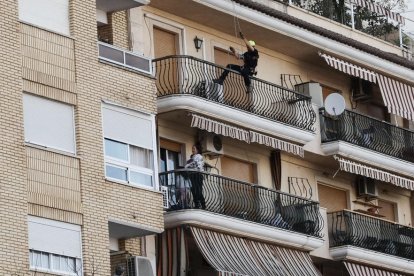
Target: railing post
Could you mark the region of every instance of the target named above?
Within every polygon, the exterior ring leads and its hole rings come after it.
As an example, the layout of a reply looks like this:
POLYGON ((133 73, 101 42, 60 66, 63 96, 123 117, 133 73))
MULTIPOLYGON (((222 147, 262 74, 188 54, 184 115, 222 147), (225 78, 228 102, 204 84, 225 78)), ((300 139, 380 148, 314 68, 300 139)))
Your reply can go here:
POLYGON ((355 16, 354 11, 354 7, 353 3, 350 3, 351 17, 352 30, 353 29, 355 29, 355 18, 354 18, 355 16))

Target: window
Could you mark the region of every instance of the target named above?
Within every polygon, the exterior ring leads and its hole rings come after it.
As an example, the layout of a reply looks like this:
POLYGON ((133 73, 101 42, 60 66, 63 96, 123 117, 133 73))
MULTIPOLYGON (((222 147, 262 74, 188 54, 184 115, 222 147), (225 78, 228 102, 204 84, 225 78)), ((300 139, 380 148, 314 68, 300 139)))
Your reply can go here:
POLYGON ((51 273, 58 273, 66 275, 82 275, 81 256, 81 230, 80 226, 42 218, 29 216, 28 220, 29 240, 29 258, 30 268, 33 270, 51 273))
POLYGON ((67 0, 19 0, 19 19, 23 21, 37 26, 42 27, 55 32, 63 34, 68 35, 70 34, 69 27, 69 1, 67 0))
POLYGON ((30 250, 30 268, 34 270, 40 270, 50 272, 66 274, 71 275, 78 275, 79 271, 81 270, 81 266, 80 259, 75 258, 71 257, 44 252, 34 250, 30 250))
POLYGON ((105 105, 103 108, 104 148, 105 152, 105 170, 107 178, 141 186, 154 187, 154 182, 156 182, 154 157, 155 141, 155 122, 153 116, 140 113, 114 106, 105 105))
POLYGON ((73 106, 40 97, 27 94, 23 94, 24 120, 25 141, 31 143, 68 152, 75 153, 75 142, 74 119, 74 110, 73 106))
POLYGON ((164 139, 160 139, 160 172, 164 172, 172 170, 175 170, 179 168, 181 159, 182 159, 181 154, 181 149, 182 145, 178 143, 168 140, 164 139))

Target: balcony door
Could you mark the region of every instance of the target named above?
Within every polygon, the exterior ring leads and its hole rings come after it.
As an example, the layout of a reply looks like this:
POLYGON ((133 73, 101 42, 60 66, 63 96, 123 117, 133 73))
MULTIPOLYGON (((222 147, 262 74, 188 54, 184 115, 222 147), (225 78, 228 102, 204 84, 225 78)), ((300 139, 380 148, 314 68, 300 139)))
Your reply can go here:
MULTIPOLYGON (((164 29, 154 26, 153 31, 154 58, 162 58, 167 56, 171 56, 178 55, 179 53, 180 38, 179 33, 170 30, 164 29)), ((162 65, 168 67, 163 70, 164 74, 168 74, 168 77, 158 78, 163 79, 168 81, 169 83, 163 84, 175 93, 179 92, 179 81, 178 60, 175 58, 170 58, 165 61, 166 63, 162 65)))
POLYGON ((332 187, 326 185, 318 184, 318 194, 319 198, 320 206, 326 208, 328 213, 331 212, 341 211, 345 209, 347 209, 347 192, 344 190, 339 189, 332 187))
POLYGON ((221 165, 222 175, 233 179, 249 183, 256 183, 256 165, 253 163, 241 160, 232 157, 226 156, 221 157, 221 165))
POLYGON ((251 186, 250 183, 257 183, 256 176, 256 165, 253 163, 226 156, 221 157, 221 168, 223 176, 236 180, 237 181, 225 180, 224 179, 222 189, 224 213, 233 216, 245 219, 253 218, 257 216, 256 207, 259 207, 254 205, 256 201, 256 189, 251 186), (238 181, 246 182, 250 184, 239 183, 238 181))
MULTIPOLYGON (((237 74, 230 73, 227 77, 223 85, 224 101, 233 103, 244 109, 251 108, 252 97, 246 93, 246 88, 244 82, 243 77, 237 74)), ((214 60, 215 64, 225 67, 229 64, 243 65, 243 61, 239 59, 236 59, 234 55, 230 51, 222 49, 223 48, 214 47, 214 60)), ((217 68, 216 77, 220 77, 222 70, 217 68)))
POLYGON ((395 210, 395 204, 391 202, 386 201, 379 199, 378 199, 379 213, 381 215, 386 219, 394 222, 396 221, 395 210))

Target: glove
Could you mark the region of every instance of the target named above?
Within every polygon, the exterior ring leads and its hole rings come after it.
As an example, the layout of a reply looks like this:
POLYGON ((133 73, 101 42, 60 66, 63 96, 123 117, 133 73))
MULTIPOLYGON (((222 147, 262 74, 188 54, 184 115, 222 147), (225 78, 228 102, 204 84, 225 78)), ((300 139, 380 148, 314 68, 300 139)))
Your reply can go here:
POLYGON ((244 39, 244 36, 242 32, 239 32, 240 37, 243 39, 244 39))

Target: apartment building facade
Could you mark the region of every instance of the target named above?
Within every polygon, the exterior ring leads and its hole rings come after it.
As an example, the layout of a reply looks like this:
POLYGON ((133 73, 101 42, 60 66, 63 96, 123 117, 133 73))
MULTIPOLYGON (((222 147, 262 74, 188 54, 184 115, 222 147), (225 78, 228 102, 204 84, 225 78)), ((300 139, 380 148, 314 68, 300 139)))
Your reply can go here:
MULTIPOLYGON (((138 52, 148 52, 152 55, 158 91, 158 124, 160 159, 160 183, 166 194, 165 233, 159 236, 157 270, 160 275, 233 275, 409 275, 414 274, 412 256, 412 190, 413 186, 412 117, 413 63, 405 58, 402 48, 384 40, 365 33, 364 24, 348 26, 308 11, 304 5, 274 1, 153 1, 139 11, 130 10, 132 36, 151 42, 148 49, 136 43, 138 52), (228 50, 230 45, 242 54, 246 49, 238 31, 256 42, 260 55, 257 75, 252 79, 253 93, 247 93, 242 77, 233 71, 221 85, 214 81, 221 75, 227 64, 238 63, 228 50), (192 173, 182 169, 196 142, 204 147, 204 160, 208 165, 203 173, 203 195, 206 201, 205 210, 193 202, 192 173)), ((361 1, 351 1, 353 13, 368 6, 361 1)), ((389 14, 390 19, 403 25, 403 19, 396 14, 389 14)), ((380 6, 370 7, 378 13, 385 12, 380 6)))
MULTIPOLYGON (((349 275, 414 275, 414 245, 413 216, 414 163, 413 102, 414 64, 403 57, 402 48, 306 10, 305 6, 292 2, 236 0, 108 0, 86 1, 69 0, 37 1, 20 0, 1 4, 2 51, 1 166, 2 207, 2 268, 5 275, 349 275), (260 56, 256 76, 252 77, 253 92, 247 93, 241 74, 231 71, 222 85, 214 83, 228 64, 238 62, 228 51, 230 45, 242 54, 246 49, 240 38, 240 30, 247 38, 255 40, 260 56), (201 172, 183 169, 194 144, 202 144, 206 171, 201 172), (194 178, 201 179, 205 207, 194 204, 194 178), (336 114, 342 105, 347 109, 336 114)), ((396 22, 403 20, 395 14, 387 15, 396 22)), ((365 4, 352 1, 355 11, 365 4)))
POLYGON ((162 195, 159 191, 156 161, 157 156, 155 115, 157 111, 155 81, 150 71, 136 71, 120 64, 109 64, 99 59, 96 12, 98 6, 107 11, 119 11, 143 5, 145 1, 60 1, 2 1, 1 6, 1 41, 2 60, 1 73, 4 108, 2 106, 1 179, 2 225, 1 246, 2 258, 1 265, 2 275, 112 275, 117 268, 116 262, 136 261, 131 256, 150 255, 155 241, 148 237, 163 232, 162 195), (109 254, 113 248, 118 254, 109 254))

